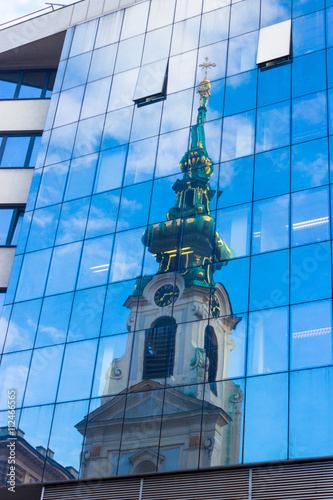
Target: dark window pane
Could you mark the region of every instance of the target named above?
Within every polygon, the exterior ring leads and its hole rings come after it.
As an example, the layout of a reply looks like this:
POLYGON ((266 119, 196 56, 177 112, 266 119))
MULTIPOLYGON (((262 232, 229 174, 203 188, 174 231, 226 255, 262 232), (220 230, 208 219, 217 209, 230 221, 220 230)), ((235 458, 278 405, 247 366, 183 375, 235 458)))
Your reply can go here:
POLYGON ((6 142, 5 149, 2 158, 1 163, 1 167, 22 167, 26 166, 26 159, 31 138, 30 136, 8 136, 6 142))
POLYGON ((28 98, 40 98, 44 84, 46 76, 46 71, 25 71, 24 74, 18 97, 19 99, 28 98))
POLYGON ((0 99, 10 99, 14 98, 14 96, 18 82, 20 77, 20 73, 18 72, 0 72, 0 99))

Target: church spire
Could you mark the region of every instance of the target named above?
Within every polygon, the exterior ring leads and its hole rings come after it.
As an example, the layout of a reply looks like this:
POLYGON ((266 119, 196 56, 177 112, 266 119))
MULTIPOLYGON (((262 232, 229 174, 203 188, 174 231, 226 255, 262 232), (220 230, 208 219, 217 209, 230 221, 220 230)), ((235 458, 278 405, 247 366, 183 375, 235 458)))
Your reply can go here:
MULTIPOLYGON (((143 235, 142 242, 155 257, 160 266, 158 272, 176 271, 183 275, 186 288, 194 284, 202 286, 211 286, 214 269, 220 269, 235 253, 222 241, 215 229, 215 221, 210 212, 210 203, 216 192, 210 185, 209 180, 214 171, 214 162, 209 156, 207 151, 204 125, 206 121, 208 99, 210 95, 211 85, 208 79, 208 70, 216 66, 206 57, 205 62, 199 65, 205 70, 204 78, 199 84, 197 91, 200 96, 200 103, 196 124, 191 127, 191 146, 181 159, 180 168, 183 174, 182 179, 178 179, 172 187, 176 194, 175 206, 169 209, 167 216, 168 222, 156 224, 149 226, 143 235)), ((218 192, 217 197, 222 193, 218 192)))

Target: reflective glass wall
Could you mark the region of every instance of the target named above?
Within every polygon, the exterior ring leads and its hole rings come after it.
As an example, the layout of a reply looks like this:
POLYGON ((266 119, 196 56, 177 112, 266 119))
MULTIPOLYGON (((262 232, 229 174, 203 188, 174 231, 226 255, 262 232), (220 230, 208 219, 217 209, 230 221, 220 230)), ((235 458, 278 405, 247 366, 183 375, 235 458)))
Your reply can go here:
POLYGON ((227 0, 150 0, 78 26, 67 32, 1 320, 2 358, 0 368, 2 437, 7 437, 7 390, 16 389, 18 439, 29 444, 35 465, 25 465, 22 482, 84 478, 333 455, 331 202, 330 135, 332 129, 333 39, 330 28, 333 17, 333 6, 330 1, 246 0, 231 3, 227 0), (292 59, 262 68, 256 66, 259 29, 292 18, 292 59))

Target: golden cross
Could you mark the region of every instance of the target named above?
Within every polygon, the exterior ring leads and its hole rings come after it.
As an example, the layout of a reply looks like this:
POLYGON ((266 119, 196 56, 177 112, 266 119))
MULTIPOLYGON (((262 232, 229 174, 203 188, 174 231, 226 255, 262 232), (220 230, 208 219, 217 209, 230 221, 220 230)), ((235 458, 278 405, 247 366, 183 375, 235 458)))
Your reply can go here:
POLYGON ((208 57, 206 57, 205 60, 206 61, 198 66, 201 67, 204 69, 205 69, 205 75, 204 79, 207 79, 207 73, 208 69, 212 67, 216 67, 216 64, 211 62, 210 62, 208 57))

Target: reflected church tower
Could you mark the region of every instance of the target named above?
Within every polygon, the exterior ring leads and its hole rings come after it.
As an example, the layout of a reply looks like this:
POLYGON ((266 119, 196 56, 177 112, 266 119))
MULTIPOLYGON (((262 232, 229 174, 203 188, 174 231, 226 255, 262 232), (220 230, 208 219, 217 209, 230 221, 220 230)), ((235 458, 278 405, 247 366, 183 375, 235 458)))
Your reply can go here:
POLYGON ((124 305, 130 310, 127 325, 129 336, 125 354, 112 362, 107 371, 103 402, 75 427, 86 436, 82 459, 82 477, 108 476, 116 473, 116 465, 119 461, 118 474, 193 468, 197 468, 199 459, 201 468, 239 462, 242 392, 239 385, 228 379, 229 357, 236 344, 231 334, 241 319, 234 316, 228 294, 223 285, 214 281, 214 271, 223 267, 234 255, 215 230, 215 220, 211 212, 211 201, 222 193, 213 190, 209 181, 214 172, 214 164, 207 151, 204 127, 211 85, 206 72, 213 65, 207 58, 203 65, 205 75, 197 90, 201 99, 196 123, 191 129, 191 145, 179 163, 183 178, 177 180, 173 186, 176 196, 175 206, 169 209, 166 221, 149 226, 142 236, 142 242, 160 265, 156 275, 138 278, 133 294, 129 296, 124 305))

